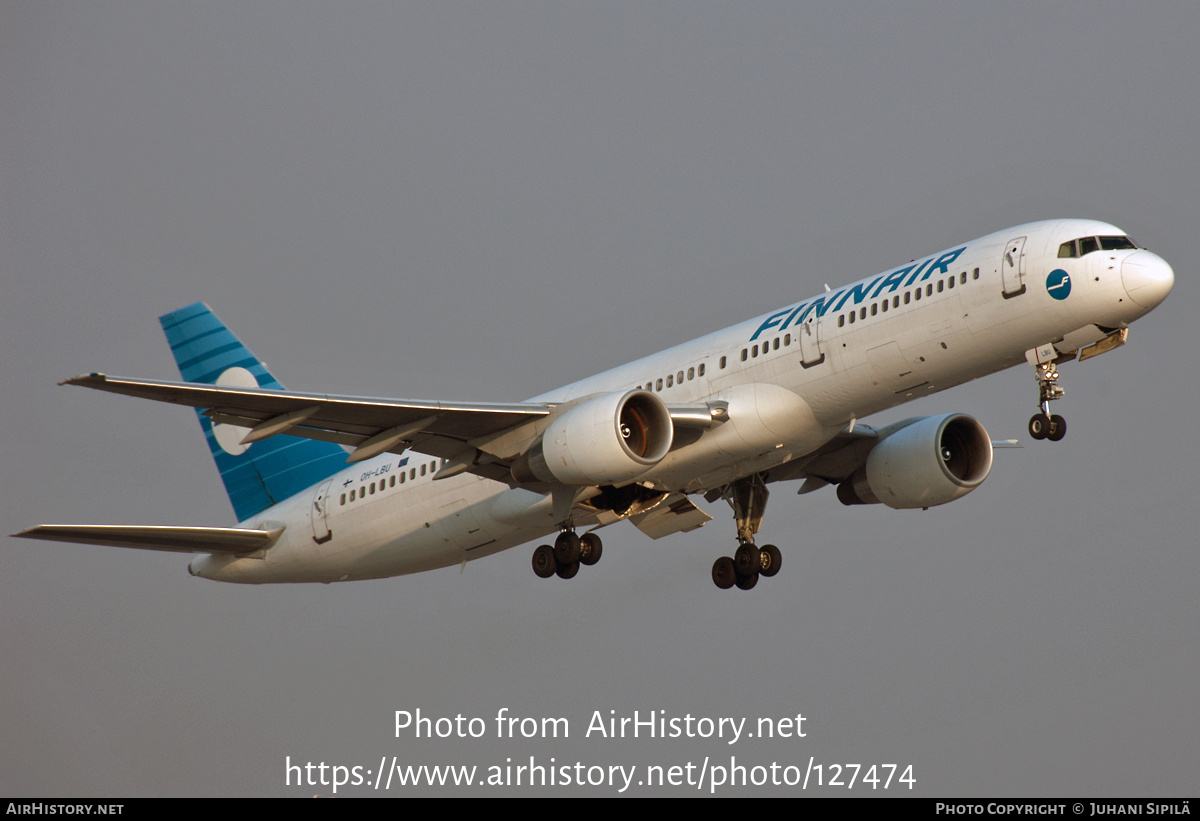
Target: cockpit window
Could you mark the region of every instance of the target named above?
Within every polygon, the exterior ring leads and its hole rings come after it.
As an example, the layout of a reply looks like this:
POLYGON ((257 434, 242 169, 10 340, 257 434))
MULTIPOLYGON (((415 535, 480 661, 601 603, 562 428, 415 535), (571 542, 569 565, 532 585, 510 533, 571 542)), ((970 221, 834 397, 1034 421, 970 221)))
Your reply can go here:
POLYGON ((1101 249, 1108 250, 1136 249, 1138 247, 1126 236, 1101 236, 1099 238, 1101 249))
POLYGON ((1138 247, 1126 236, 1103 236, 1099 237, 1085 237, 1061 244, 1058 253, 1058 258, 1071 258, 1080 257, 1097 250, 1117 250, 1134 249, 1138 247))

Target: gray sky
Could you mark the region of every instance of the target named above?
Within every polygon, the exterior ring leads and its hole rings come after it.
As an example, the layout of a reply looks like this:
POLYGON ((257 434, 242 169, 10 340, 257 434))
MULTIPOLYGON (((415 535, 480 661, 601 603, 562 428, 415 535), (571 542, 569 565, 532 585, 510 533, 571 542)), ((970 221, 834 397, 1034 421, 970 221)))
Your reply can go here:
POLYGON ((1198 742, 1197 467, 1194 252, 1199 185, 1200 75, 1197 4, 343 3, 0 2, 0 340, 4 534, 43 522, 229 525, 232 511, 190 411, 54 385, 79 372, 177 378, 157 316, 203 298, 292 389, 431 399, 518 400, 943 247, 1032 219, 1085 216, 1114 222, 1175 266, 1176 289, 1116 353, 1062 368, 1070 435, 1058 445, 1026 440, 1037 387, 1027 367, 996 375, 870 420, 963 410, 979 417, 995 438, 1021 436, 1027 447, 999 453, 990 480, 969 498, 926 512, 842 507, 828 490, 798 499, 795 484, 774 484, 761 538, 784 549, 784 570, 749 594, 714 589, 708 571, 735 539, 727 507, 702 530, 653 542, 626 524, 605 531, 605 560, 570 582, 534 578, 527 545, 467 566, 397 579, 329 586, 235 587, 189 578, 185 556, 6 540, 0 566, 0 795, 304 795, 328 789, 285 787, 284 759, 376 768, 384 755, 415 764, 617 764, 741 763, 912 764, 918 795, 1194 795, 1198 742), (805 714, 806 739, 584 739, 594 711, 759 718, 805 714), (488 719, 486 739, 394 738, 395 709, 488 719), (513 715, 568 717, 567 740, 496 740, 492 718, 503 706, 513 715))

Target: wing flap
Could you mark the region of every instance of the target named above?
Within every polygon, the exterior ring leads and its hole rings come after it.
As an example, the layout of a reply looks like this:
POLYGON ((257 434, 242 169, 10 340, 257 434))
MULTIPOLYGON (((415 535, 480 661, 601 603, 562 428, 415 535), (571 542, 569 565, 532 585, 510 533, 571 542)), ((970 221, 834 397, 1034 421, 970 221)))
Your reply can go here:
POLYGON ((645 513, 632 515, 629 519, 641 532, 653 539, 658 539, 677 532, 687 532, 700 527, 714 518, 697 507, 685 496, 678 494, 645 513))
POLYGON ((117 525, 40 525, 11 535, 21 538, 186 553, 205 553, 239 555, 251 553, 269 547, 279 539, 285 528, 258 529, 215 527, 139 526, 117 525))

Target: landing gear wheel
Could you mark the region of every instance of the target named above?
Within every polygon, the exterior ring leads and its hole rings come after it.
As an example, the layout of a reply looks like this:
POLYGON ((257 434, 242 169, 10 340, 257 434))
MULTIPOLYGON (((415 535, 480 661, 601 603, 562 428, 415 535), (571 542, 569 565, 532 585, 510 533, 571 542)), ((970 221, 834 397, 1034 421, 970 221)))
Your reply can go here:
POLYGON ((570 531, 565 531, 556 538, 553 550, 555 559, 560 567, 576 564, 580 561, 580 538, 574 533, 570 531))
POLYGON ((1065 436, 1066 428, 1066 421, 1061 415, 1054 415, 1050 417, 1050 427, 1045 437, 1051 441, 1059 441, 1065 436))
POLYGON ((602 541, 597 535, 589 532, 580 537, 580 562, 585 565, 591 566, 596 564, 602 556, 602 541))
POLYGON ((761 568, 760 572, 762 576, 771 577, 775 576, 780 570, 782 558, 781 553, 775 545, 769 544, 761 548, 761 568))
POLYGON ((761 569, 762 564, 761 551, 752 543, 743 543, 736 550, 733 559, 739 577, 758 573, 761 569))
POLYGON ((579 562, 566 565, 559 565, 556 572, 559 577, 565 579, 569 579, 574 577, 578 573, 580 566, 579 562))
MULTIPOLYGON (((1043 440, 1049 435, 1052 423, 1050 418, 1045 413, 1037 413, 1029 421, 1028 429, 1031 437, 1036 440, 1043 440)), ((1065 431, 1065 422, 1064 424, 1064 433, 1065 431)))
POLYGON ((712 570, 712 578, 715 585, 721 589, 728 589, 734 586, 737 580, 737 576, 733 561, 730 557, 722 556, 715 561, 712 570))
POLYGON ((756 586, 759 579, 759 573, 753 573, 749 575, 739 575, 736 582, 736 586, 740 589, 745 590, 749 590, 756 586))
POLYGON ((535 549, 532 558, 532 563, 533 569, 536 575, 541 578, 547 578, 555 574, 558 568, 553 549, 550 545, 542 545, 535 549))

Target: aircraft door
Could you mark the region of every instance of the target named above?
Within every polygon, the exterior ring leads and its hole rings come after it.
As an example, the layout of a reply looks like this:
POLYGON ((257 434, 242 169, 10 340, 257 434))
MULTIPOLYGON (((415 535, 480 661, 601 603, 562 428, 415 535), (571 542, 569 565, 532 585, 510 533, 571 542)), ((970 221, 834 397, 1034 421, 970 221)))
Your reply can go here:
POLYGON ((801 365, 806 368, 821 364, 825 358, 821 346, 821 328, 822 318, 815 315, 815 311, 810 314, 802 325, 796 329, 801 351, 801 365))
POLYGON ((315 493, 310 511, 310 517, 313 534, 313 540, 318 544, 322 544, 332 539, 332 533, 328 525, 328 495, 333 479, 332 477, 319 485, 315 493))
POLYGON ((1025 274, 1025 255, 1024 248, 1027 238, 1023 236, 1011 239, 1005 245, 1001 262, 1001 267, 1003 287, 1003 296, 1008 299, 1024 293, 1026 289, 1024 280, 1025 274))

